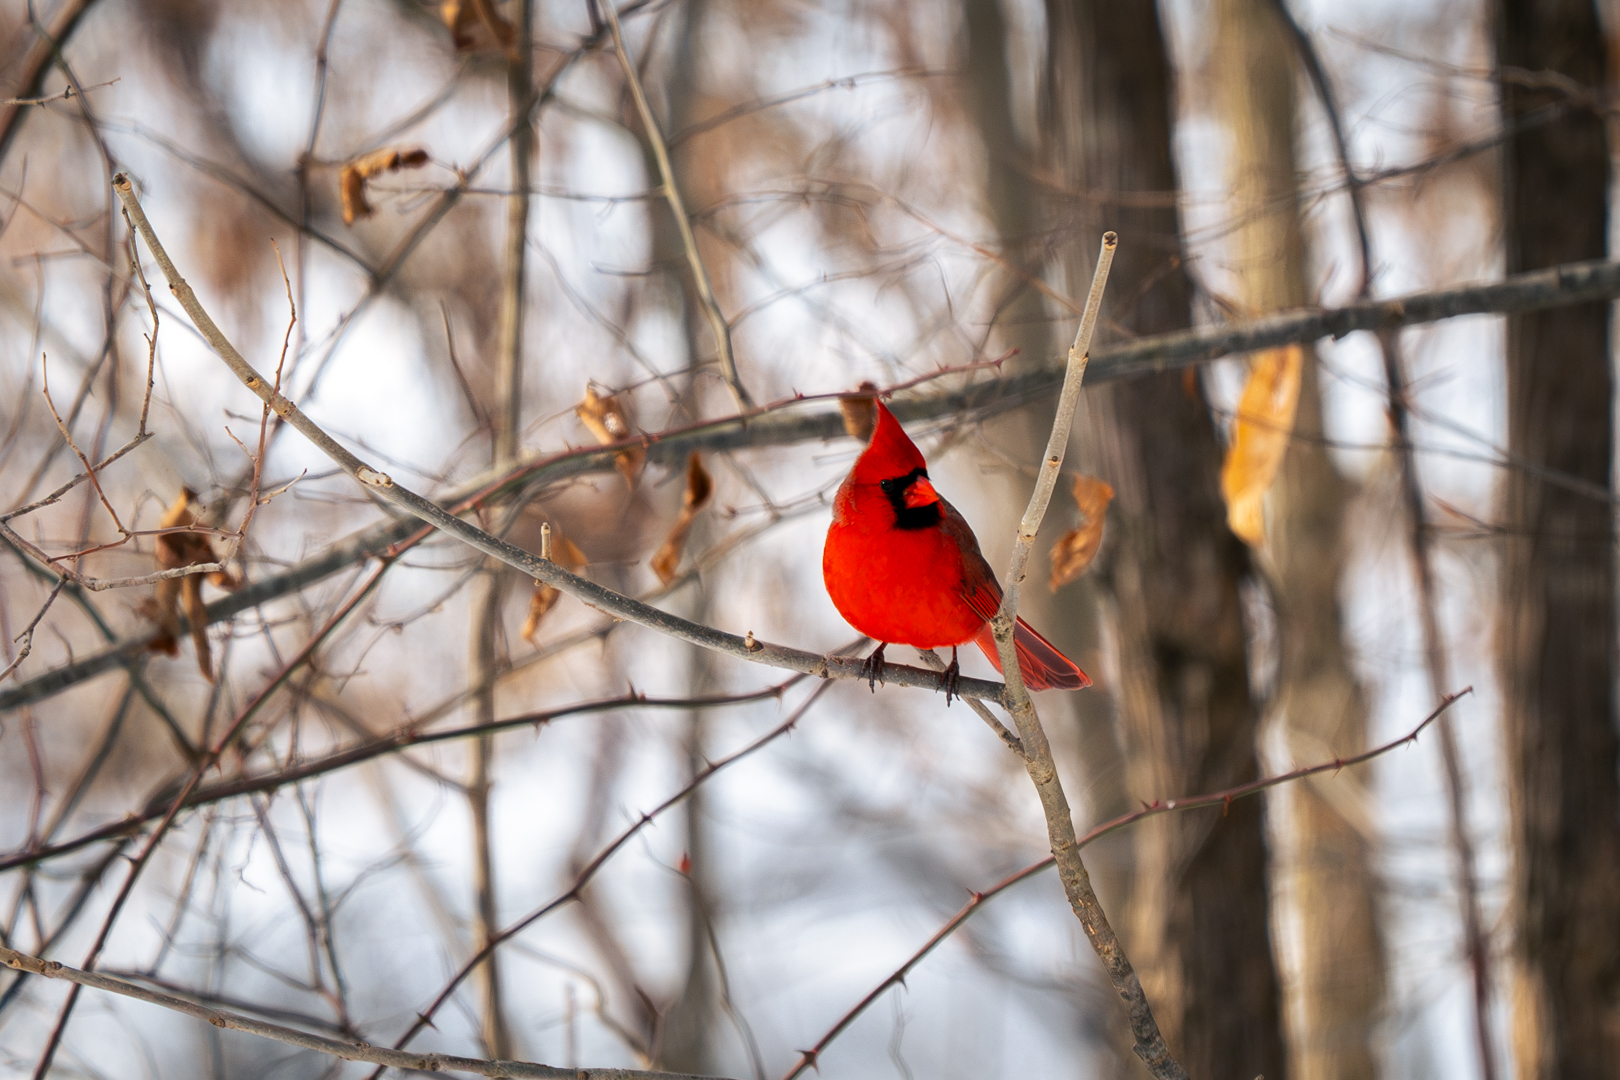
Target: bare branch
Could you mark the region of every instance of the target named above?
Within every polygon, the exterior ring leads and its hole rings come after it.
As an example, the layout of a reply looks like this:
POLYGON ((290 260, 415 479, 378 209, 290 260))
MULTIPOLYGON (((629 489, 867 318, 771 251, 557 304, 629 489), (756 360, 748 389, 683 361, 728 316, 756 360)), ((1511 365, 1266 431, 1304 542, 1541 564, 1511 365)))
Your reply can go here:
POLYGON ((1096 897, 1080 855, 1071 813, 1045 733, 1023 681, 1014 641, 1018 600, 1027 562, 1061 468, 1087 364, 1090 342, 1118 238, 1112 231, 1104 234, 1091 289, 1071 351, 1055 419, 1033 493, 1019 527, 1000 609, 991 622, 1007 686, 1005 701, 1024 745, 1026 767, 1040 797, 1052 849, 1069 902, 1125 1006, 1135 1041, 1134 1051, 1158 1080, 1187 1080, 1185 1070, 1172 1055, 1155 1020, 1139 979, 1096 897))
POLYGON ((754 405, 738 374, 733 351, 730 327, 715 298, 709 276, 698 250, 690 219, 679 191, 666 144, 648 102, 638 74, 625 46, 614 0, 603 0, 602 5, 615 49, 659 169, 663 194, 675 219, 693 276, 699 301, 714 336, 721 372, 740 409, 747 409, 754 405))
MULTIPOLYGON (((1112 344, 1096 350, 1086 373, 1093 384, 1183 368, 1226 356, 1361 331, 1429 323, 1471 314, 1499 314, 1559 307, 1620 296, 1620 263, 1594 259, 1515 275, 1505 280, 1326 309, 1305 309, 1112 344)), ((618 443, 535 456, 513 470, 486 473, 451 491, 442 501, 450 513, 468 512, 491 500, 548 483, 612 469, 614 454, 632 444, 646 447, 650 464, 681 464, 692 451, 759 449, 846 437, 837 409, 805 410, 812 397, 794 397, 743 413, 618 443)), ((419 537, 420 526, 410 519, 395 519, 362 531, 283 572, 251 584, 208 605, 209 620, 216 622, 316 582, 419 537)), ((891 411, 904 422, 970 413, 988 416, 1018 408, 1058 385, 1061 368, 1051 367, 890 402, 891 411)), ((139 656, 152 640, 147 634, 57 668, 0 693, 0 712, 37 702, 139 656)))
MULTIPOLYGON (((1324 762, 1247 783, 1215 793, 1175 799, 1155 800, 1144 808, 1101 823, 1076 840, 1075 846, 1079 850, 1102 838, 1153 816, 1219 806, 1228 807, 1232 802, 1270 788, 1325 772, 1334 772, 1375 759, 1399 747, 1415 743, 1419 735, 1447 711, 1457 700, 1473 691, 1472 686, 1448 696, 1410 732, 1401 737, 1352 757, 1324 762)), ((782 1080, 793 1080, 815 1065, 824 1050, 888 989, 901 984, 916 966, 990 900, 1015 885, 1057 864, 1056 857, 1050 856, 1007 877, 982 892, 973 892, 969 901, 900 966, 837 1021, 810 1049, 801 1051, 801 1058, 782 1080)))
POLYGON ((46 960, 0 946, 0 962, 15 970, 96 989, 152 1004, 202 1020, 217 1028, 236 1030, 345 1060, 365 1062, 411 1071, 437 1073, 457 1072, 493 1077, 532 1078, 536 1080, 711 1080, 697 1075, 614 1068, 563 1068, 531 1063, 466 1058, 438 1053, 406 1052, 325 1037, 204 1005, 120 979, 46 960))
POLYGON ((57 12, 54 22, 48 29, 35 23, 32 28, 35 38, 15 72, 17 84, 22 90, 21 99, 4 103, 0 116, 0 160, 4 159, 28 112, 29 99, 41 96, 45 76, 66 40, 74 33, 81 19, 95 0, 67 0, 57 12))
POLYGON ((725 768, 747 757, 792 730, 832 684, 822 683, 778 726, 736 751, 708 765, 696 774, 687 785, 649 811, 643 812, 635 823, 623 831, 582 867, 567 891, 539 907, 492 937, 446 984, 430 1006, 422 1012, 395 1045, 401 1048, 431 1022, 433 1016, 471 971, 500 946, 540 919, 579 898, 584 889, 606 863, 636 835, 665 811, 685 801, 700 786, 725 768))
POLYGON ((48 611, 67 582, 66 576, 59 578, 39 610, 24 630, 12 639, 23 641, 17 656, 0 672, 0 682, 12 675, 31 652, 35 629, 48 611))

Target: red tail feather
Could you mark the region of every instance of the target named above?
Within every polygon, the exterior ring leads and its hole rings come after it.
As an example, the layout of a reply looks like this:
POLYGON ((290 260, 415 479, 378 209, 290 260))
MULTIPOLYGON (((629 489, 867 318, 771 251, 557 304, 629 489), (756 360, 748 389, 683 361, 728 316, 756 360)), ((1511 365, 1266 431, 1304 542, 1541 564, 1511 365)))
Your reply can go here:
MULTIPOLYGON (((1030 690, 1044 690, 1048 689, 1077 690, 1091 685, 1091 680, 1083 671, 1020 618, 1017 622, 1014 641, 1025 686, 1030 690)), ((987 622, 975 638, 976 642, 999 671, 1003 670, 991 627, 987 622)))

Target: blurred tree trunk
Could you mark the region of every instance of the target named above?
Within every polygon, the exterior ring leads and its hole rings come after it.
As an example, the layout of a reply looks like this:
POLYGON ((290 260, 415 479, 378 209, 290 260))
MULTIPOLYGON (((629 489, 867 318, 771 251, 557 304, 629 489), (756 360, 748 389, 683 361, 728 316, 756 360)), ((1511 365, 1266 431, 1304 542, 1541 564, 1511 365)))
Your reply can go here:
MULTIPOLYGON (((713 1070, 715 1024, 720 1005, 710 937, 710 905, 716 890, 707 828, 705 788, 699 786, 684 804, 685 852, 689 863, 685 936, 687 968, 678 997, 660 1016, 655 1057, 657 1067, 675 1072, 706 1073, 713 1070)), ((655 209, 654 265, 674 268, 667 296, 683 332, 689 366, 683 394, 685 407, 695 416, 702 413, 702 391, 697 369, 700 353, 695 329, 704 322, 686 262, 682 241, 666 204, 655 209)), ((666 70, 664 97, 670 111, 664 122, 666 135, 680 130, 691 122, 703 60, 702 36, 707 9, 706 0, 686 0, 677 26, 674 55, 666 70)), ((694 777, 705 763, 703 752, 705 718, 701 709, 690 712, 680 749, 689 775, 694 777)), ((695 646, 689 649, 688 693, 696 697, 712 689, 709 651, 695 646)), ((708 595, 698 591, 687 617, 707 625, 712 617, 708 595)), ((694 188, 684 154, 677 154, 671 163, 683 192, 691 197, 694 188)), ((655 184, 660 173, 649 142, 643 144, 647 175, 655 184)), ((698 524, 689 549, 701 550, 704 525, 698 524)))
MULTIPOLYGON (((1620 789, 1616 771, 1614 508, 1546 482, 1524 468, 1506 473, 1499 644, 1514 853, 1512 912, 1515 928, 1514 1051, 1519 1079, 1613 1077, 1620 1064, 1620 789)), ((1611 488, 1613 455, 1610 303, 1602 303, 1507 318, 1508 450, 1527 463, 1611 488)), ((1605 255, 1611 165, 1602 117, 1577 107, 1552 124, 1518 132, 1505 143, 1503 181, 1508 273, 1605 255)), ((1503 0, 1494 8, 1498 71, 1551 72, 1599 92, 1607 89, 1604 36, 1593 4, 1580 0, 1503 0)), ((1563 90, 1523 87, 1501 78, 1504 124, 1565 101, 1563 90)))
MULTIPOLYGON (((491 439, 491 464, 497 468, 512 463, 518 456, 522 419, 522 376, 524 313, 527 306, 527 250, 529 235, 531 165, 536 143, 532 124, 518 122, 528 113, 532 96, 531 51, 524 45, 507 64, 510 115, 515 125, 509 148, 511 193, 506 198, 507 213, 502 290, 498 315, 491 439)), ((510 576, 495 560, 488 560, 470 588, 473 630, 469 669, 476 723, 489 724, 495 721, 495 682, 508 661, 501 637, 510 576)), ((481 950, 499 930, 500 924, 490 808, 493 735, 483 735, 474 744, 467 790, 473 826, 473 858, 477 945, 481 950)), ((482 1013, 481 1032, 486 1051, 493 1057, 506 1060, 514 1057, 513 1042, 506 1016, 498 958, 493 952, 483 963, 479 975, 482 1013)), ((517 6, 517 41, 527 43, 531 37, 533 0, 522 0, 517 6)))
MULTIPOLYGON (((1331 796, 1344 794, 1349 777, 1295 786, 1290 889, 1302 926, 1298 999, 1290 1068, 1299 1080, 1353 1080, 1377 1075, 1372 1032, 1383 1000, 1384 960, 1377 919, 1371 845, 1331 796)), ((1276 709, 1300 758, 1353 753, 1366 748, 1367 705, 1347 660, 1337 591, 1346 569, 1342 538, 1349 488, 1320 442, 1294 439, 1271 493, 1267 532, 1280 650, 1276 709)), ((1272 0, 1219 0, 1212 58, 1219 112, 1231 129, 1233 211, 1238 225, 1232 236, 1232 260, 1241 280, 1240 304, 1261 311, 1303 306, 1312 300, 1305 286, 1305 254, 1297 199, 1294 55, 1272 0)), ((1312 435, 1322 432, 1322 401, 1314 353, 1307 349, 1295 428, 1312 435)))
MULTIPOLYGON (((1118 611, 1121 683, 1116 691, 1133 797, 1147 799, 1220 789, 1257 776, 1257 709, 1251 698, 1239 585, 1250 569, 1244 546, 1228 531, 1218 483, 1221 450, 1212 418, 1196 384, 1175 373, 1090 389, 1089 454, 1117 490, 1106 582, 1118 611)), ((1111 227, 1122 236, 1103 317, 1130 334, 1158 333, 1189 326, 1191 289, 1183 267, 1172 145, 1173 79, 1154 2, 1048 1, 1049 56, 1042 103, 1048 167, 1062 186, 1087 192, 1065 224, 1079 229, 1068 281, 1086 281, 1096 233, 1111 227), (1120 193, 1164 192, 1162 201, 1134 199, 1121 206, 1120 193)), ((1235 803, 1227 813, 1165 816, 1135 831, 1137 870, 1126 926, 1127 942, 1166 1036, 1191 1075, 1211 1079, 1282 1078, 1285 1064, 1278 983, 1271 951, 1263 801, 1235 803)))
MULTIPOLYGON (((1009 28, 999 0, 964 0, 965 58, 963 99, 986 152, 985 197, 1007 260, 1017 270, 998 273, 994 353, 1010 347, 1020 350, 1010 367, 1038 368, 1069 345, 1055 339, 1046 302, 1025 278, 1041 276, 1047 255, 1042 230, 1041 191, 1029 175, 1030 148, 1020 141, 1013 94, 1009 28)), ((1061 695, 1041 704, 1064 768, 1079 771, 1090 815, 1099 820, 1130 810, 1110 704, 1103 691, 1061 695)), ((1044 589, 1027 590, 1022 604, 1026 616, 1063 651, 1091 671, 1099 654, 1097 596, 1094 581, 1088 577, 1055 597, 1044 589)), ((985 495, 996 508, 992 527, 978 529, 987 557, 998 572, 1007 564, 1015 523, 1026 508, 1034 467, 1024 474, 986 473, 985 495)), ((985 439, 1022 463, 1038 462, 1055 414, 1055 402, 1038 400, 1015 412, 984 423, 985 439)), ((1128 882, 1129 838, 1109 838, 1088 851, 1087 863, 1099 895, 1111 909, 1128 882)), ((1050 513, 1037 544, 1053 542, 1070 524, 1065 513, 1050 513)), ((1101 233, 1076 241, 1094 249, 1101 233)))

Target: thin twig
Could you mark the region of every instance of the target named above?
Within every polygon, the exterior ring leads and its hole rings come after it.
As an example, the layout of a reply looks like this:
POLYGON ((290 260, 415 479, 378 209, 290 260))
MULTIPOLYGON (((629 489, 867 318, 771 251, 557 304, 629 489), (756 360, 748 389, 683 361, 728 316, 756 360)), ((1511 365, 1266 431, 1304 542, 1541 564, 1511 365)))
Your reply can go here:
POLYGON ((33 512, 46 506, 54 504, 90 477, 91 473, 104 471, 108 466, 135 449, 152 437, 151 432, 143 432, 96 464, 93 469, 77 474, 69 481, 45 497, 0 515, 0 521, 7 521, 33 512))
POLYGON ((1173 1056, 1155 1020, 1139 980, 1096 897, 1080 855, 1071 813, 1044 730, 1023 682, 1014 642, 1018 600, 1027 562, 1062 465, 1088 359, 1089 346, 1117 240, 1113 232, 1104 233, 1093 282, 1068 363, 1056 415, 1034 491, 1018 529, 1001 608, 991 622, 1007 685, 1006 702, 1026 751, 1025 764, 1040 797, 1053 853, 1066 895, 1115 990, 1125 1004, 1137 1054, 1157 1080, 1187 1080, 1185 1070, 1173 1056))
POLYGON ((669 205, 679 231, 693 277, 698 298, 714 337, 722 376, 741 410, 753 407, 752 399, 740 379, 734 357, 730 327, 714 295, 710 279, 701 257, 686 209, 677 185, 667 146, 648 102, 638 74, 625 46, 614 0, 603 0, 602 5, 615 49, 659 170, 663 194, 669 205))
MULTIPOLYGON (((1386 394, 1408 528, 1408 549, 1417 586, 1426 667, 1432 693, 1439 695, 1450 682, 1445 641, 1438 617, 1438 601, 1424 497, 1411 435, 1408 384, 1396 330, 1386 328, 1376 334, 1383 361, 1386 394)), ((1495 1080, 1498 1074, 1491 1012, 1492 962, 1480 904, 1475 854, 1467 819, 1468 789, 1456 736, 1449 722, 1443 720, 1439 727, 1452 845, 1457 855, 1457 881, 1473 988, 1475 1040, 1484 1080, 1495 1080)), ((1372 250, 1364 197, 1364 183, 1355 171, 1349 155, 1348 141, 1334 92, 1313 42, 1294 17, 1286 0, 1272 0, 1283 25, 1292 40, 1326 114, 1348 194, 1357 237, 1361 270, 1358 298, 1365 300, 1372 296, 1372 250)))
POLYGON ((792 730, 809 710, 830 687, 831 683, 823 683, 815 688, 797 708, 779 725, 736 751, 710 764, 695 774, 687 785, 649 811, 643 812, 635 823, 623 831, 580 869, 569 889, 536 909, 492 937, 447 983, 429 1007, 421 1013, 396 1043, 396 1047, 403 1047, 423 1029, 469 973, 501 945, 543 917, 580 898, 585 888, 605 864, 635 836, 661 814, 686 800, 703 784, 723 769, 751 755, 792 730))
MULTIPOLYGON (((553 562, 543 560, 444 510, 356 457, 262 378, 221 332, 172 263, 143 212, 127 178, 120 173, 114 186, 175 294, 209 344, 238 378, 291 426, 305 436, 372 495, 407 512, 476 549, 603 612, 687 642, 750 661, 831 678, 861 679, 863 660, 815 654, 725 633, 669 614, 573 574, 553 562)), ((889 683, 938 691, 938 675, 923 669, 894 665, 886 670, 889 683)), ((957 696, 1001 700, 1002 685, 982 680, 961 679, 957 696)))
MULTIPOLYGON (((1118 342, 1095 350, 1087 375, 1092 384, 1180 369, 1222 357, 1361 331, 1424 324, 1469 314, 1500 314, 1561 307, 1620 296, 1620 262, 1589 260, 1518 274, 1496 283, 1476 284, 1329 309, 1299 309, 1259 318, 1118 342)), ((797 395, 733 417, 710 420, 614 444, 535 456, 509 472, 484 474, 452 490, 442 500, 451 513, 462 513, 546 483, 612 469, 615 454, 630 445, 646 448, 650 464, 682 464, 694 450, 760 449, 845 437, 842 416, 834 409, 810 412, 800 407, 815 398, 797 395)), ((410 540, 421 528, 409 519, 397 518, 363 530, 288 569, 209 603, 209 621, 221 620, 324 579, 410 540)), ((915 421, 974 412, 988 417, 1020 406, 1059 384, 1059 368, 1044 368, 892 402, 891 409, 900 420, 915 421)), ((143 654, 152 639, 143 634, 46 672, 0 693, 0 712, 37 702, 143 654)), ((16 545, 21 538, 8 533, 0 516, 0 533, 16 545)), ((937 685, 937 677, 929 672, 925 680, 905 685, 937 685)))
MULTIPOLYGON (((1021 758, 1025 756, 1022 744, 1016 735, 1006 728, 1004 724, 981 701, 965 698, 965 702, 1008 747, 1021 758)), ((924 665, 937 672, 944 672, 947 666, 934 650, 919 650, 919 655, 924 665)))
POLYGON ((64 440, 81 462, 90 482, 102 504, 112 519, 116 528, 127 539, 129 535, 100 485, 95 467, 75 443, 67 426, 63 421, 56 408, 50 394, 48 382, 48 360, 42 356, 42 393, 52 416, 64 440))
POLYGON ((493 1077, 532 1078, 536 1080, 711 1080, 699 1075, 615 1068, 564 1068, 523 1062, 475 1059, 430 1052, 405 1052, 317 1035, 205 1005, 117 978, 67 966, 0 946, 0 963, 15 970, 71 983, 76 987, 89 987, 158 1006, 205 1021, 217 1028, 236 1030, 348 1061, 360 1061, 408 1071, 439 1073, 465 1073, 493 1077))
MULTIPOLYGON (((1473 692, 1472 686, 1450 695, 1408 734, 1353 757, 1324 762, 1236 786, 1223 791, 1197 796, 1155 801, 1138 810, 1101 823, 1076 840, 1075 846, 1079 850, 1106 836, 1154 816, 1217 806, 1229 807, 1232 802, 1267 789, 1325 772, 1334 772, 1372 760, 1399 747, 1415 743, 1419 735, 1463 696, 1473 692)), ((912 955, 845 1014, 808 1050, 800 1051, 801 1058, 782 1080, 794 1080, 816 1064, 824 1050, 887 990, 904 983, 909 973, 985 904, 1013 886, 1055 865, 1057 858, 1049 856, 1005 878, 982 892, 971 892, 969 901, 912 955)))
POLYGON ((17 656, 0 672, 0 682, 12 675, 31 652, 35 629, 48 611, 67 582, 66 577, 59 577, 40 609, 24 630, 11 640, 21 640, 22 644, 17 656))
POLYGON ((60 101, 70 100, 78 93, 87 93, 92 90, 104 88, 118 83, 122 78, 114 78, 104 82, 83 87, 81 91, 76 91, 72 84, 57 93, 45 96, 0 99, 0 106, 40 106, 60 101))

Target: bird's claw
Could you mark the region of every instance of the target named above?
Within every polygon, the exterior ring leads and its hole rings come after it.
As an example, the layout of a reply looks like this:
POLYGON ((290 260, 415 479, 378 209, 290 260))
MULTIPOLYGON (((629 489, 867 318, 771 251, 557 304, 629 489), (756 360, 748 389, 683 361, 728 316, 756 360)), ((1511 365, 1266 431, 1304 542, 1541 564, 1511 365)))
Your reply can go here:
POLYGON ((863 676, 867 678, 871 690, 875 693, 876 683, 882 679, 885 666, 884 652, 886 644, 880 643, 874 652, 863 662, 861 670, 863 676))
POLYGON ((946 704, 948 708, 953 697, 960 698, 959 690, 961 678, 959 662, 953 649, 953 661, 941 671, 941 681, 946 697, 946 704))

